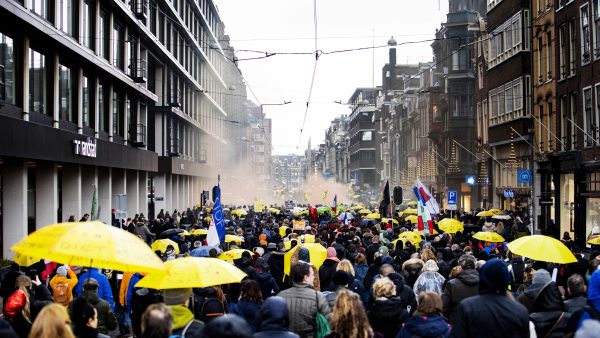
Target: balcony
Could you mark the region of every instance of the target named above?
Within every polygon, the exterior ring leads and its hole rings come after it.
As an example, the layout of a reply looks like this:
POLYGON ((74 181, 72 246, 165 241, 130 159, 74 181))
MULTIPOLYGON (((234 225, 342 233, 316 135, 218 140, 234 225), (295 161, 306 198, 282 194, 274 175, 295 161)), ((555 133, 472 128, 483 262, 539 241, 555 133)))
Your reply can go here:
POLYGON ((148 0, 131 0, 132 10, 135 16, 141 21, 145 23, 146 23, 148 10, 148 0))
POLYGON ((139 83, 146 83, 147 81, 147 64, 146 60, 142 59, 131 59, 130 62, 130 75, 134 82, 139 83))
POLYGON ((170 107, 175 107, 180 108, 182 105, 182 101, 181 90, 177 88, 172 88, 170 94, 169 100, 168 102, 170 107))
POLYGON ((142 124, 139 124, 135 125, 131 125, 129 129, 129 137, 130 137, 129 141, 132 146, 137 147, 145 147, 146 143, 146 126, 142 124))

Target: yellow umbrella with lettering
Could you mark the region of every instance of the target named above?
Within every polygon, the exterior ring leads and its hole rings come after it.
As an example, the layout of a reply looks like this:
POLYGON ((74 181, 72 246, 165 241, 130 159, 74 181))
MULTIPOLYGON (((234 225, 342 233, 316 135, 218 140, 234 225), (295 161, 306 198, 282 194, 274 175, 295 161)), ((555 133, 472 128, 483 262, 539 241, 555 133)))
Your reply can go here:
POLYGON ((189 234, 197 236, 203 235, 207 235, 208 234, 208 230, 206 229, 195 229, 189 232, 191 233, 189 234))
POLYGON ((294 252, 301 247, 308 249, 310 258, 310 263, 315 266, 318 270, 325 260, 327 256, 327 251, 325 247, 318 243, 304 243, 296 246, 289 251, 284 255, 284 273, 289 276, 291 265, 291 258, 294 252))
POLYGON ((32 233, 11 247, 15 253, 33 258, 43 258, 59 263, 74 266, 83 266, 110 269, 127 272, 142 272, 161 271, 165 269, 162 262, 144 241, 132 234, 117 227, 110 226, 98 221, 91 222, 71 222, 54 224, 42 228, 32 233))
POLYGON ((154 251, 159 251, 163 253, 165 253, 169 245, 172 246, 176 254, 180 253, 179 249, 179 245, 175 242, 169 239, 160 239, 156 240, 152 243, 151 248, 154 251))
POLYGON ((226 243, 235 242, 245 242, 244 238, 239 236, 227 234, 225 237, 225 241, 226 243))
POLYGON ((254 254, 251 251, 243 249, 233 249, 221 253, 217 258, 224 260, 230 261, 241 258, 243 253, 246 252, 250 253, 250 255, 254 254))

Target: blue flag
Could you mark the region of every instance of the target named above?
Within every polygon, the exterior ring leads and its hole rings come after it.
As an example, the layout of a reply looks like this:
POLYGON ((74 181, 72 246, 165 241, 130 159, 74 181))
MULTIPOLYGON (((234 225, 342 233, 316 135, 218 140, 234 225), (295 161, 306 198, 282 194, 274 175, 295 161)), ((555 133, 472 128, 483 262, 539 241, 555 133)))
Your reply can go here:
POLYGON ((225 233, 226 235, 225 227, 225 223, 220 197, 221 197, 220 188, 220 184, 217 185, 215 201, 213 209, 213 217, 214 223, 216 227, 220 242, 222 243, 225 242, 225 233))

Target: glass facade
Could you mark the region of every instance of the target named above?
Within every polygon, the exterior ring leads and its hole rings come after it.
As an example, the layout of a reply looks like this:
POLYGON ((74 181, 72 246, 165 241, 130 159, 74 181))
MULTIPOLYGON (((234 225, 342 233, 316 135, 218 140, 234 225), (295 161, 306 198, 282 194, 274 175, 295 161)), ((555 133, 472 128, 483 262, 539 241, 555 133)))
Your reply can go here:
POLYGON ((45 112, 47 115, 50 111, 47 106, 47 71, 46 56, 33 49, 29 49, 29 108, 30 112, 34 112, 44 114, 45 112))

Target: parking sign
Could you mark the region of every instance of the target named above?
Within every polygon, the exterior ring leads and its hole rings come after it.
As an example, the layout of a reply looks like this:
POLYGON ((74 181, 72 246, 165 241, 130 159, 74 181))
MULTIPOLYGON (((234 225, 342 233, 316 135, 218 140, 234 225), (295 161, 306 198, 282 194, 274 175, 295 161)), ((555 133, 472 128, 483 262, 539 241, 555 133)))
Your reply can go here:
POLYGON ((457 191, 448 191, 448 200, 447 198, 448 204, 448 210, 456 210, 457 208, 457 191))

